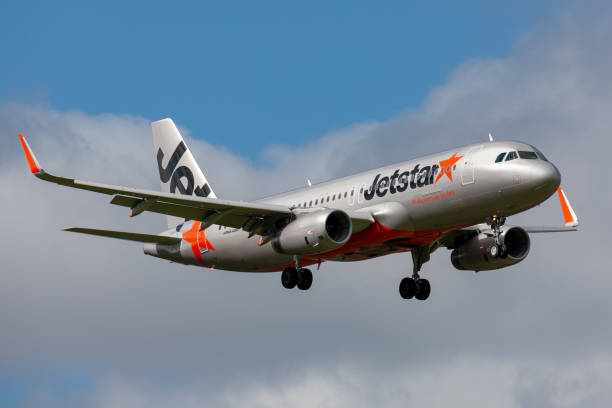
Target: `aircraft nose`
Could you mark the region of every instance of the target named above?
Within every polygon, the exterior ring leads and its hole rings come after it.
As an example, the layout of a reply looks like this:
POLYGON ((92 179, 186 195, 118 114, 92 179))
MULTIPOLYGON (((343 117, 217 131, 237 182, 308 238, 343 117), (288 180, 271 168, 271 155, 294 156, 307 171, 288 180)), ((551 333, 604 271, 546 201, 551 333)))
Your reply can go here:
POLYGON ((561 177, 560 173, 556 167, 551 163, 542 161, 533 169, 532 176, 533 184, 536 191, 544 190, 548 192, 552 192, 556 191, 559 186, 561 181, 561 177))

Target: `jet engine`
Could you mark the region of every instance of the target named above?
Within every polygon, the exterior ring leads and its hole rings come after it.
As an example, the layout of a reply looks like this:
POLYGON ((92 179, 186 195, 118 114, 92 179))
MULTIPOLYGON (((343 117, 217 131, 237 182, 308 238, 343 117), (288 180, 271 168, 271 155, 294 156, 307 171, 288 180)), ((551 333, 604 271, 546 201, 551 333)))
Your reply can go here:
POLYGON ((505 227, 501 226, 499 245, 497 245, 494 232, 490 229, 482 231, 480 233, 454 249, 451 254, 451 261, 454 267, 460 270, 472 270, 476 271, 500 269, 518 263, 527 257, 530 249, 530 240, 527 232, 522 228, 513 226, 505 227))
POLYGON ((340 247, 348 241, 352 233, 352 225, 350 217, 342 210, 326 209, 300 215, 283 228, 272 241, 272 246, 278 253, 297 255, 317 254, 329 251, 340 247))

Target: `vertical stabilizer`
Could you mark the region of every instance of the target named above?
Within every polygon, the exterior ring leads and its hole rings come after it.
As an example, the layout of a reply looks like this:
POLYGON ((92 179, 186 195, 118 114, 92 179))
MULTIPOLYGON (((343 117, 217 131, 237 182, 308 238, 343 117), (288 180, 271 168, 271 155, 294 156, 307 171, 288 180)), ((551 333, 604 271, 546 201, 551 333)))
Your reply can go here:
MULTIPOLYGON (((172 120, 168 118, 152 123, 155 152, 163 192, 213 198, 217 198, 212 189, 172 120)), ((168 227, 172 228, 182 222, 182 218, 167 216, 168 227)))

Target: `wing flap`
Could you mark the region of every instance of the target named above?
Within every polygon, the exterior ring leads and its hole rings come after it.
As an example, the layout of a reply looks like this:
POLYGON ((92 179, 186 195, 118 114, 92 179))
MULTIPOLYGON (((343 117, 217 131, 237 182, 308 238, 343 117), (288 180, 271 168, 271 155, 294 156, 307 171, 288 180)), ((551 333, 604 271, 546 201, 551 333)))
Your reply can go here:
POLYGON ((167 245, 175 244, 181 242, 180 238, 156 235, 126 232, 107 230, 74 227, 72 228, 63 229, 66 231, 99 236, 146 243, 155 243, 167 245))

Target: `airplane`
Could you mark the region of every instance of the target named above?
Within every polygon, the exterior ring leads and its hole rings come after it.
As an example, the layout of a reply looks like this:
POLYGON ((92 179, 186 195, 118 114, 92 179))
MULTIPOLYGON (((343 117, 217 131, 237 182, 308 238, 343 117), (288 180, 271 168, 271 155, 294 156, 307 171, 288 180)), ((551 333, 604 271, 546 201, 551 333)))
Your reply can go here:
POLYGON ((130 208, 132 218, 146 211, 167 215, 168 230, 157 235, 87 228, 68 228, 64 231, 142 242, 145 254, 182 264, 242 272, 280 272, 282 287, 309 290, 313 281, 312 271, 305 267, 330 261, 345 262, 360 261, 396 253, 412 252, 412 275, 400 280, 399 293, 403 299, 427 300, 431 291, 430 281, 420 276, 421 267, 435 250, 444 247, 452 251, 450 257, 452 265, 459 270, 485 271, 508 267, 524 260, 530 251, 530 233, 576 231, 579 221, 560 185, 561 176, 557 168, 536 148, 526 143, 511 141, 487 141, 313 185, 309 181, 307 187, 250 202, 224 200, 217 197, 172 120, 164 119, 152 123, 155 151, 162 188, 160 192, 82 181, 53 175, 43 170, 23 135, 19 136, 31 172, 40 179, 66 186, 111 195, 111 204, 130 208), (557 191, 565 224, 558 227, 526 227, 505 225, 507 217, 523 212, 545 201, 557 191))

